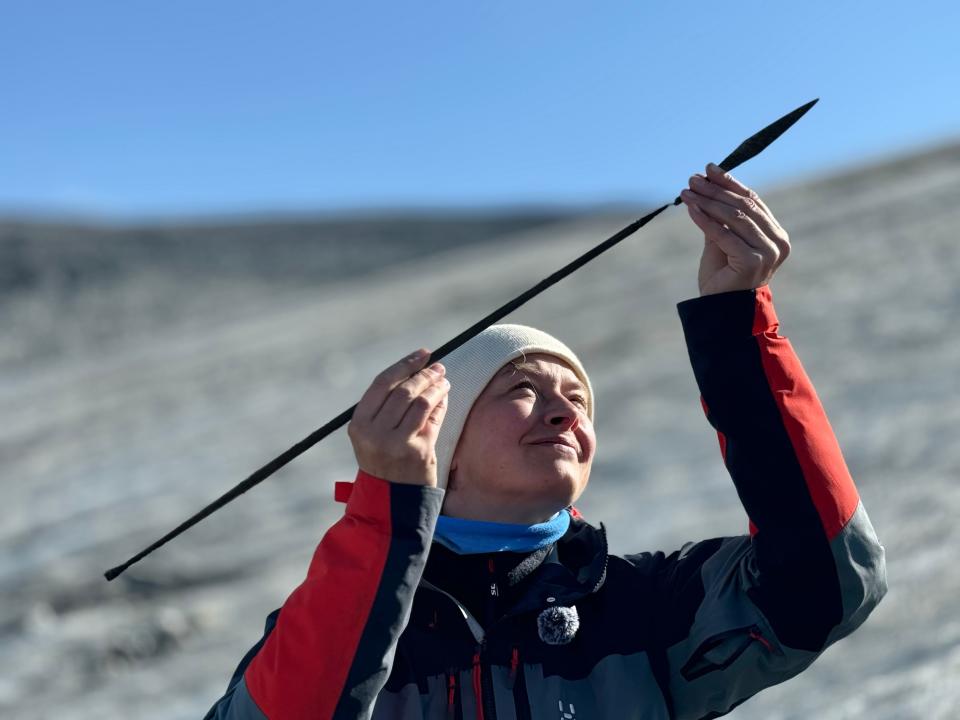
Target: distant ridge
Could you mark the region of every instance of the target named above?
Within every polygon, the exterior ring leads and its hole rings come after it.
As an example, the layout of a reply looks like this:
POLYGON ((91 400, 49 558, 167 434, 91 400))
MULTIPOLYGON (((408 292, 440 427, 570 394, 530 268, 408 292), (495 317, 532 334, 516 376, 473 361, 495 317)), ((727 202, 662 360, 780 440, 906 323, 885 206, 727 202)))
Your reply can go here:
POLYGON ((531 229, 570 217, 570 213, 546 210, 497 214, 486 212, 419 214, 412 213, 334 218, 214 219, 203 222, 169 221, 130 225, 0 219, 0 294, 30 292, 54 285, 70 290, 113 282, 140 272, 169 272, 181 277, 208 278, 213 275, 287 283, 306 283, 332 278, 347 278, 394 263, 531 229))

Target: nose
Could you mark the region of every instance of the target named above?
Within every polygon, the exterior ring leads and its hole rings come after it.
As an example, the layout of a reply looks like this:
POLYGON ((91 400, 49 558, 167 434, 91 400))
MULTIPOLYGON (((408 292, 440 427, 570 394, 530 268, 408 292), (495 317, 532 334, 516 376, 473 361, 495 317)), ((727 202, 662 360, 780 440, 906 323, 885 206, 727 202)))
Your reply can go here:
POLYGON ((561 396, 555 399, 546 410, 545 417, 546 424, 561 431, 576 429, 580 423, 580 416, 577 407, 572 403, 561 396))

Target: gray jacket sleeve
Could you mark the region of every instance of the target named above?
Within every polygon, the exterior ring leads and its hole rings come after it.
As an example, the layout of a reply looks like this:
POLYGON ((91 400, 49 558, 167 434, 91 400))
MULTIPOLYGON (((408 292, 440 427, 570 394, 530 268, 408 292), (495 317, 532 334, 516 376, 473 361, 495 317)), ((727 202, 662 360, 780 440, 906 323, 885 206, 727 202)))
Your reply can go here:
POLYGON ((717 294, 689 300, 678 305, 690 359, 707 419, 716 431, 723 460, 749 518, 749 534, 688 544, 664 561, 659 577, 664 610, 676 614, 664 639, 670 700, 676 718, 719 717, 763 688, 782 682, 807 668, 828 646, 859 628, 887 591, 884 550, 868 517, 816 392, 786 337, 780 336, 769 285, 757 289, 717 294))

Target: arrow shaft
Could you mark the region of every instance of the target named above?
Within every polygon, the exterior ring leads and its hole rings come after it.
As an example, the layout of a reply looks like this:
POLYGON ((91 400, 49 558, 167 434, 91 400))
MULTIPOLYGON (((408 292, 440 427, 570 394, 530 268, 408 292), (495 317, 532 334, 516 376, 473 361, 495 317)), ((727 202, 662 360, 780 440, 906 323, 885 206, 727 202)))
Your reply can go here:
MULTIPOLYGON (((113 580, 131 566, 258 484, 350 420, 357 406, 353 405, 275 458, 155 542, 120 565, 103 573, 107 580, 113 580)), ((428 363, 437 361, 531 299, 634 233, 670 206, 667 204, 635 221, 555 272, 526 291, 503 305, 434 351, 428 363)), ((728 172, 761 152, 788 129, 819 100, 815 99, 772 123, 740 144, 719 166, 728 172)), ((682 201, 678 196, 671 205, 678 205, 682 201)))

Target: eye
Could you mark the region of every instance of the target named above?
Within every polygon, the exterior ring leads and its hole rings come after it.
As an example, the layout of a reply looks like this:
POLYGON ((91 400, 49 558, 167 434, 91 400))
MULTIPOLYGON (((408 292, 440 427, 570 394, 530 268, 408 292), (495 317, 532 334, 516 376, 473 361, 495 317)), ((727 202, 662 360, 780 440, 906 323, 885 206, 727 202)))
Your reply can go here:
MULTIPOLYGON (((517 383, 510 388, 511 392, 521 388, 526 388, 531 390, 536 395, 538 394, 536 388, 531 381, 525 379, 517 383)), ((575 404, 576 404, 586 412, 588 405, 587 400, 585 396, 578 394, 573 394, 568 399, 575 404)))
POLYGON ((528 380, 524 380, 517 383, 511 388, 511 392, 522 387, 528 388, 536 394, 536 390, 533 384, 528 380))

